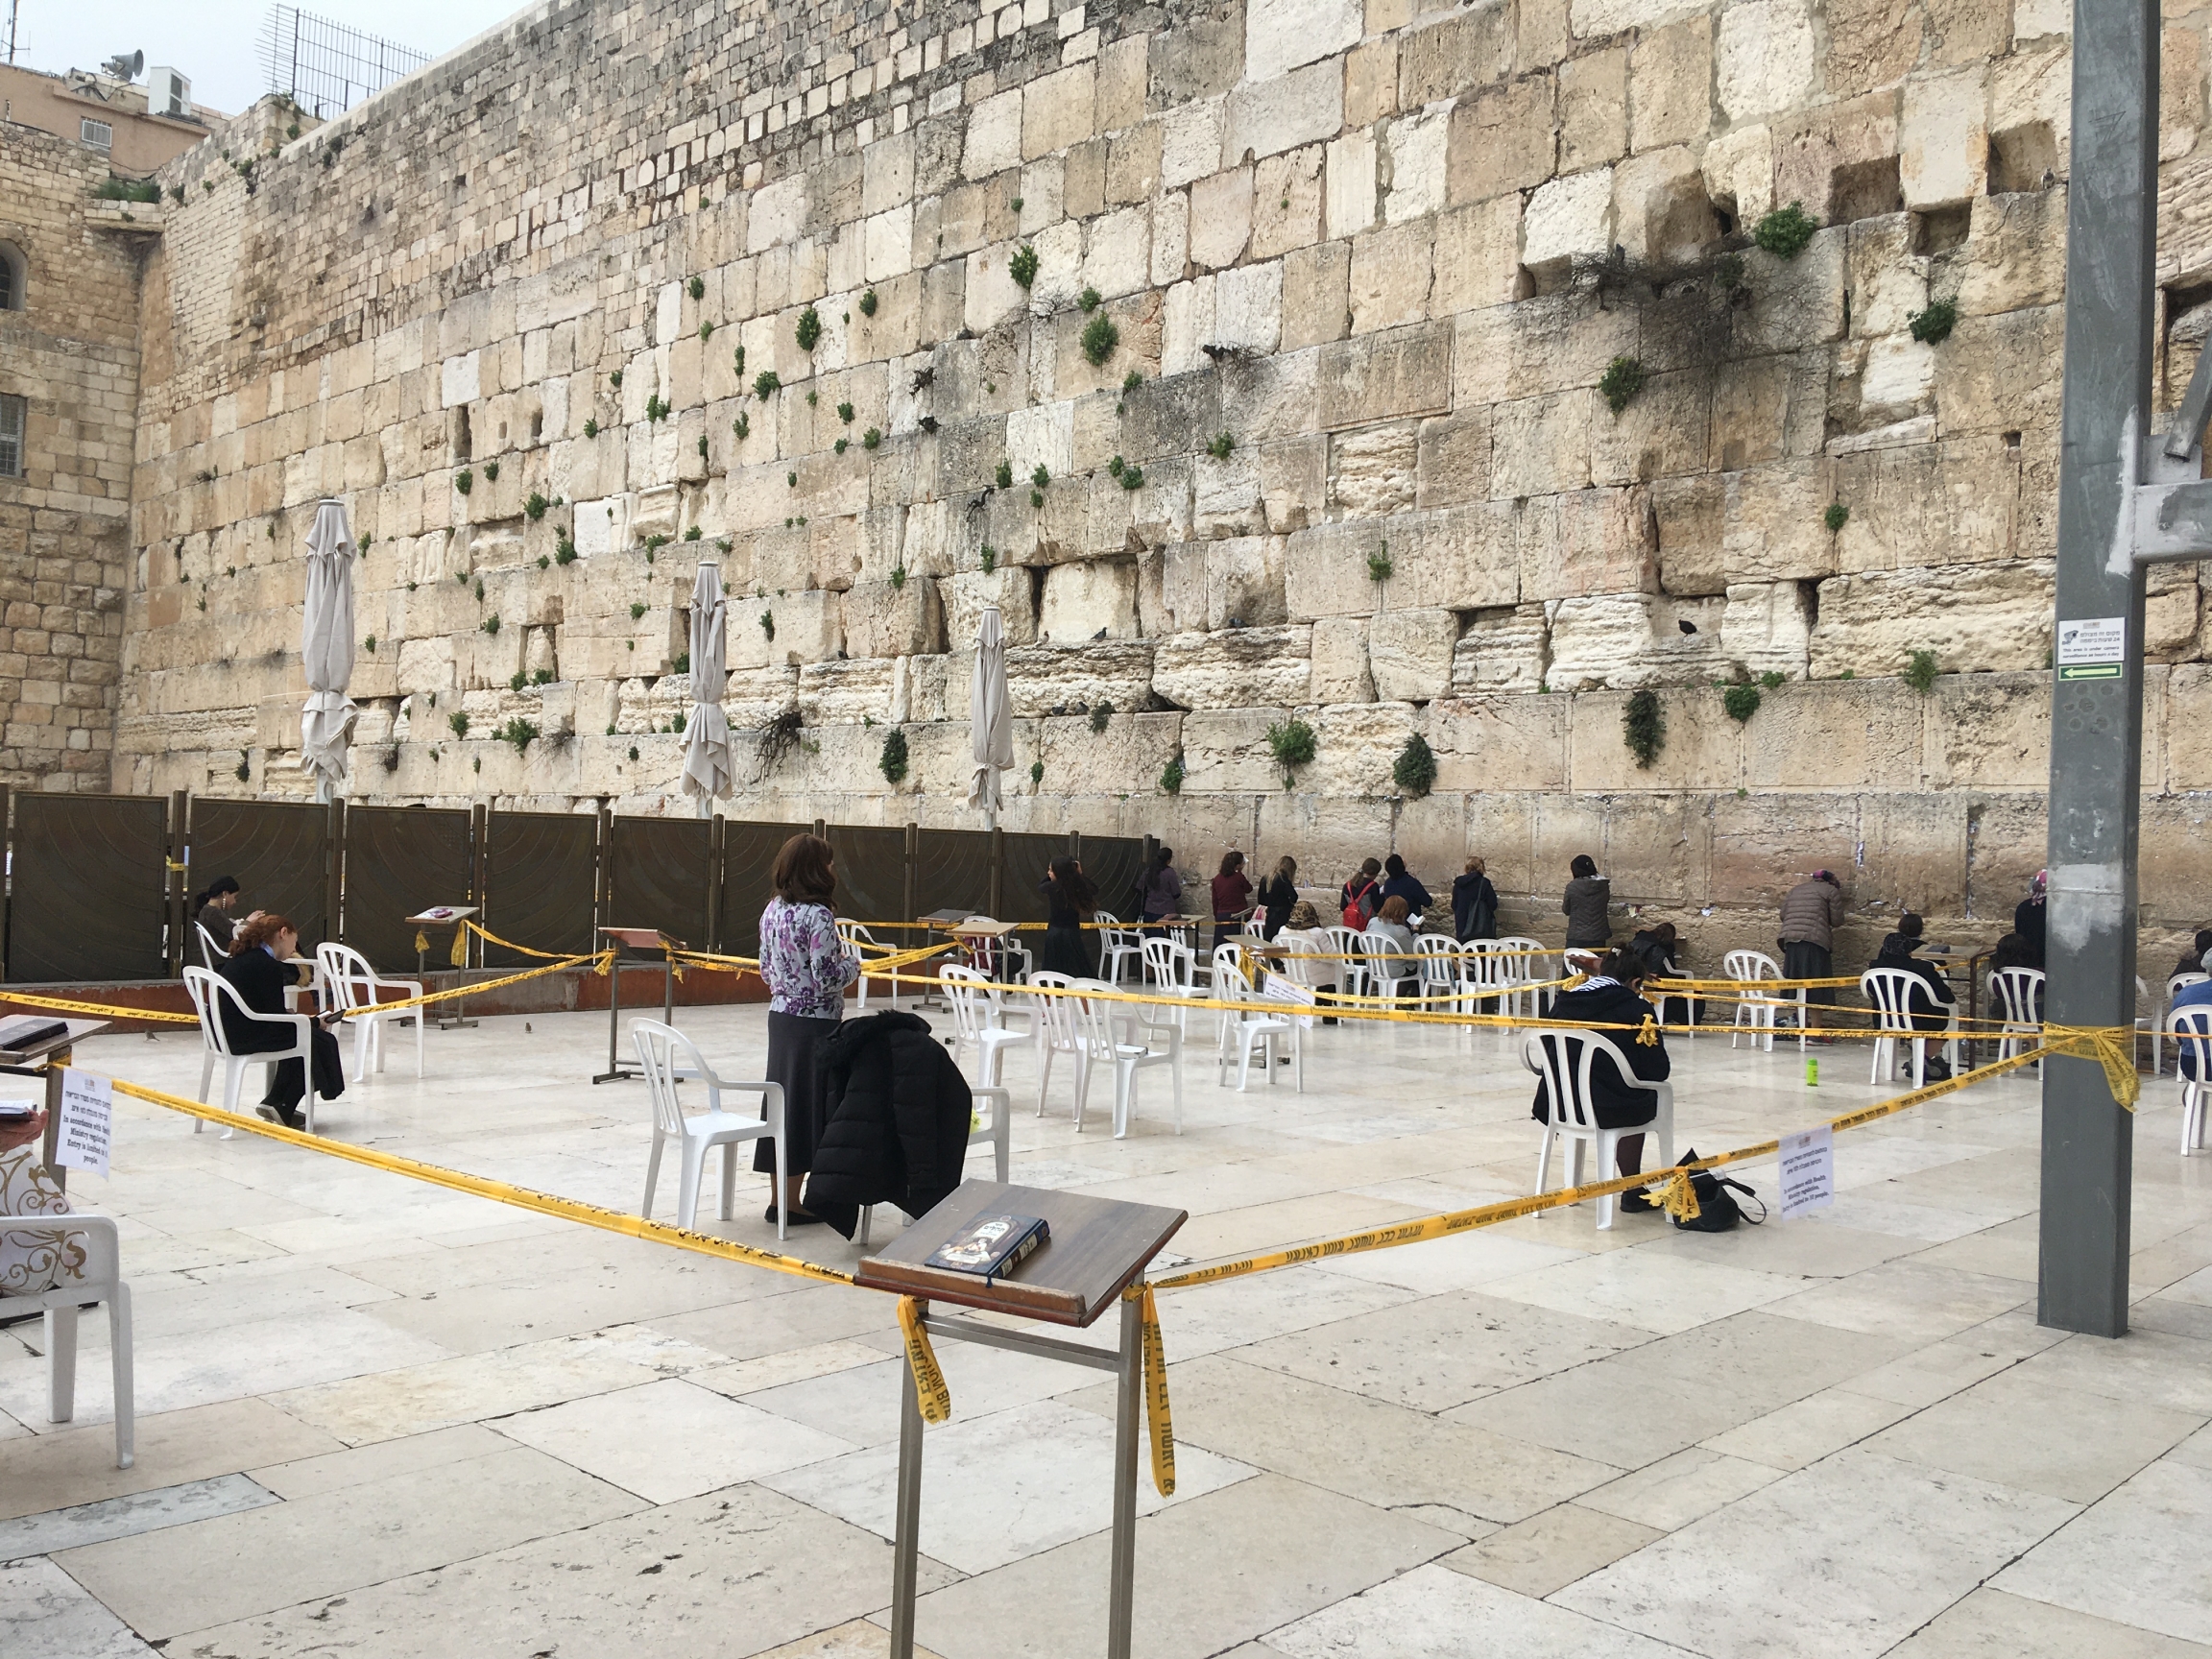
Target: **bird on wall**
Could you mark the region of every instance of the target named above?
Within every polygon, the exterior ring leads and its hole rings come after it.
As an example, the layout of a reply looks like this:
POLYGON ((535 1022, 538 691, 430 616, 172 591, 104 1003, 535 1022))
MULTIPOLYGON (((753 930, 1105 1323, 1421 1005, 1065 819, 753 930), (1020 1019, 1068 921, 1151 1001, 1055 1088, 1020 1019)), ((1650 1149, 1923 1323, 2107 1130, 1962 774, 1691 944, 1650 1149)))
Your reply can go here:
POLYGON ((1108 629, 1102 626, 1092 637, 1094 641, 1104 640, 1108 636, 1108 629))
POLYGON ((1678 627, 1685 636, 1694 636, 1699 631, 1695 624, 1686 618, 1678 618, 1678 627))

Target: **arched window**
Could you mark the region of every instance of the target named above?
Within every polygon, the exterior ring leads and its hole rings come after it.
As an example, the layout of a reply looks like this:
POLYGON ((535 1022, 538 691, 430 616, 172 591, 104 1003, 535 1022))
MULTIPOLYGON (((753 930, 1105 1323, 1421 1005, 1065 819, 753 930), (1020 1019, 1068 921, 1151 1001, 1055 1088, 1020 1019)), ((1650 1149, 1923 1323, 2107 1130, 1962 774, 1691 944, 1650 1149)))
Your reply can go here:
POLYGON ((0 311, 21 311, 26 308, 27 262, 19 249, 10 242, 0 239, 0 311))

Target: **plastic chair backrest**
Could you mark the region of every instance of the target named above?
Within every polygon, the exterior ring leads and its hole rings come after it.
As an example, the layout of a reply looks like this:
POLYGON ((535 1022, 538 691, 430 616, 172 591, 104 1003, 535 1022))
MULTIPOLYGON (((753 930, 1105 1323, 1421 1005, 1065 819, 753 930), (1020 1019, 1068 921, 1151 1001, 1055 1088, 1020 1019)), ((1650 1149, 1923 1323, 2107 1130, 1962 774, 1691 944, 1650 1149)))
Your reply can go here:
POLYGON ((684 1115, 679 1097, 676 1071, 680 1066, 711 1076, 698 1048, 678 1030, 661 1022, 635 1018, 631 1022, 633 1038, 649 1089, 656 1126, 663 1136, 684 1136, 684 1115))
POLYGON ((199 939, 203 959, 203 968, 209 972, 217 972, 218 960, 222 953, 216 944, 212 935, 204 926, 195 921, 193 925, 199 939))
POLYGON ((1507 936, 1495 941, 1493 947, 1503 959, 1500 968, 1502 983, 1526 983, 1549 976, 1549 952, 1542 941, 1527 936, 1507 936), (1545 964, 1544 971, 1539 972, 1539 963, 1545 964))
POLYGON ((1912 1003, 1914 990, 1931 996, 1924 980, 1918 975, 1903 969, 1870 968, 1862 974, 1861 989, 1879 1015, 1881 1029, 1885 1031, 1912 1031, 1911 1016, 1914 1012, 1929 1013, 1929 1009, 1913 1010, 1912 1003))
MULTIPOLYGON (((1214 996, 1242 999, 1249 998, 1255 994, 1252 982, 1244 968, 1238 948, 1232 944, 1215 948, 1213 957, 1213 991, 1214 996)), ((1246 1016, 1233 1013, 1232 1017, 1241 1018, 1246 1016)))
POLYGON ((2037 1023, 2041 1020, 2037 1008, 2046 976, 2043 971, 2025 967, 2009 967, 1993 971, 1990 979, 1991 995, 1999 1009, 2001 1019, 2011 1023, 2037 1023))
POLYGON ((1416 953, 1421 959, 1419 964, 1424 981, 1429 983, 1448 985, 1455 981, 1461 952, 1457 942, 1442 934, 1425 934, 1416 938, 1416 953))
POLYGON ((988 977, 977 969, 947 963, 939 968, 940 986, 952 1012, 958 1037, 963 1040, 975 1040, 986 1022, 977 1005, 978 998, 987 995, 988 977))
POLYGON ((2187 973, 2171 975, 2166 982, 2166 999, 2169 1005, 2179 991, 2189 985, 2203 982, 2212 976, 2202 973, 2187 973))
POLYGON ((1619 1079, 1632 1079, 1634 1072, 1617 1045, 1600 1033, 1567 1030, 1540 1030, 1530 1035, 1524 1048, 1525 1063, 1544 1080, 1554 1122, 1588 1132, 1599 1128, 1592 1103, 1593 1068, 1600 1054, 1611 1059, 1619 1079))
POLYGON ((1195 951, 1166 937, 1148 936, 1142 940, 1142 956, 1145 967, 1158 984, 1189 988, 1195 985, 1195 951))
MULTIPOLYGON (((1093 1057, 1112 1060, 1117 1054, 1118 1043, 1112 1029, 1113 1015, 1122 1004, 1091 996, 1079 996, 1053 999, 1061 1002, 1071 1014, 1075 1030, 1093 1057)), ((1070 986, 1079 992, 1112 992, 1116 988, 1102 979, 1086 977, 1070 980, 1070 986)))
POLYGON ((1723 971, 1726 977, 1739 981, 1779 980, 1782 976, 1779 964, 1772 958, 1759 951, 1748 950, 1728 950, 1723 959, 1723 971))
POLYGON ((235 992, 214 973, 206 969, 187 967, 183 971, 183 979, 196 1015, 199 1019, 205 1046, 209 1051, 227 1056, 231 1053, 220 1015, 220 997, 224 992, 235 997, 235 992))
MULTIPOLYGON (((1081 1042, 1081 1016, 1077 1006, 1078 999, 1065 995, 1047 995, 1034 998, 1041 1010, 1039 1024, 1045 1041, 1051 1047, 1066 1052, 1075 1052, 1081 1042)), ((1034 989, 1066 991, 1078 982, 1068 974, 1047 971, 1042 971, 1031 974, 1030 985, 1034 989)))
POLYGON ((2176 1045, 2177 1050, 2193 1058, 2194 1083, 2212 1079, 2212 1006, 2195 1005, 2171 1014, 2168 1028, 2176 1045))
POLYGON ((375 972, 358 950, 340 943, 326 941, 317 947, 316 957, 318 971, 324 982, 333 989, 339 1008, 349 1009, 373 1005, 375 972))

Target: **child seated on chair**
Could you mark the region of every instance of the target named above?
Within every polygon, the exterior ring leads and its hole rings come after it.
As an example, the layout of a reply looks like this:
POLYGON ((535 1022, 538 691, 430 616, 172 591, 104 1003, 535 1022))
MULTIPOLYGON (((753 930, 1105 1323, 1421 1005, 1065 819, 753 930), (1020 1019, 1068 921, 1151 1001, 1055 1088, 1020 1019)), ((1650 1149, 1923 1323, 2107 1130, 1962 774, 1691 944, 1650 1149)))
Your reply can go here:
MULTIPOLYGON (((1652 1045, 1638 1043, 1638 1032, 1646 1019, 1656 1020, 1654 1008, 1639 994, 1645 969, 1640 959, 1624 948, 1605 954, 1592 977, 1554 998, 1549 1019, 1609 1027, 1601 1032, 1626 1058, 1634 1077, 1647 1082, 1666 1081, 1671 1069, 1663 1035, 1654 1028, 1652 1045)), ((1591 1066, 1591 1113, 1599 1127, 1616 1130, 1648 1124, 1656 1116, 1657 1098, 1651 1091, 1632 1088, 1622 1079, 1610 1056, 1599 1053, 1591 1066)), ((1617 1167, 1622 1176, 1639 1173, 1645 1135, 1623 1135, 1617 1143, 1617 1167)), ((1647 1213, 1658 1206, 1640 1190, 1621 1193, 1620 1206, 1626 1213, 1647 1213)), ((1531 1114, 1538 1122, 1551 1122, 1548 1081, 1540 1076, 1531 1114)))

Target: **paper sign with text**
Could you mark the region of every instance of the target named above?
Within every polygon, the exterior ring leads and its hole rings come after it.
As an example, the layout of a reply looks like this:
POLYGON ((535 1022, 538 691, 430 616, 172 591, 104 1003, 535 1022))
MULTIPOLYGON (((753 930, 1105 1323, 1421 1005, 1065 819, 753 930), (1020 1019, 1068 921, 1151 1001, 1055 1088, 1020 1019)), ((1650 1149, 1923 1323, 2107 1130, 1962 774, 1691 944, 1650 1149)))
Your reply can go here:
POLYGON ((58 1129, 56 1163, 62 1166, 85 1170, 105 1178, 108 1175, 112 1115, 112 1090, 109 1080, 81 1069, 65 1068, 62 1072, 61 1105, 58 1129))
MULTIPOLYGON (((1316 1006, 1317 1000, 1313 989, 1271 972, 1261 988, 1260 997, 1263 999, 1274 1000, 1310 1009, 1316 1006)), ((1315 1022, 1310 1012, 1297 1016, 1301 1028, 1311 1029, 1315 1022)))
POLYGON ((1833 1130, 1825 1125, 1816 1129, 1780 1137, 1780 1215, 1785 1219, 1834 1204, 1835 1192, 1833 1130))

